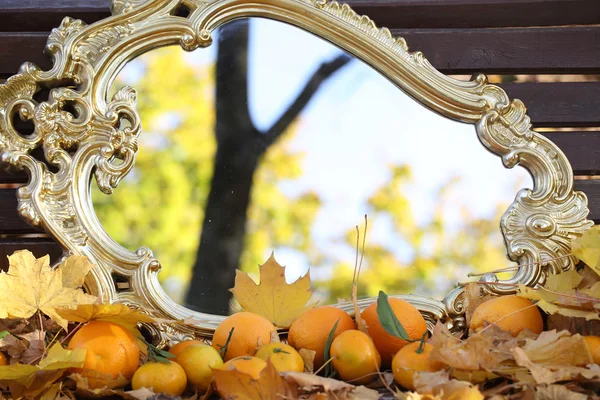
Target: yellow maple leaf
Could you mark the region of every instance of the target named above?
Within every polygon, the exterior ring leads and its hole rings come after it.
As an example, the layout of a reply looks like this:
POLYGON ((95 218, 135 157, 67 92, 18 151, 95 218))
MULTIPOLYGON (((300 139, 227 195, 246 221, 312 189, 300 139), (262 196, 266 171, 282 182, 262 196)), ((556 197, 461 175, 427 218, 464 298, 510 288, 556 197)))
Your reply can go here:
POLYGON ((70 309, 61 308, 56 310, 57 314, 68 321, 85 323, 94 320, 113 322, 118 324, 133 332, 137 332, 137 323, 152 323, 157 321, 154 318, 137 310, 131 308, 123 304, 79 304, 76 308, 70 309))
POLYGON ((39 310, 55 321, 66 330, 68 321, 56 314, 56 308, 68 308, 75 307, 79 304, 89 304, 97 301, 96 297, 84 293, 80 288, 83 284, 84 280, 92 265, 86 257, 80 256, 71 256, 56 268, 52 269, 49 264, 49 257, 45 256, 38 259, 30 252, 26 250, 21 250, 8 257, 9 261, 9 269, 7 273, 0 273, 0 318, 28 318, 34 315, 39 310))
POLYGON ((236 271, 235 286, 231 291, 243 310, 263 316, 271 321, 275 326, 286 328, 300 315, 308 309, 314 307, 314 304, 307 304, 312 296, 310 277, 309 272, 291 284, 287 284, 285 278, 285 268, 277 263, 272 253, 270 257, 263 265, 259 266, 260 284, 255 283, 249 275, 241 271, 236 271))
POLYGON ((600 276, 600 225, 596 225, 583 232, 581 236, 572 240, 571 244, 572 254, 591 268, 600 276))
POLYGON ((54 371, 58 374, 52 376, 56 379, 62 375, 62 372, 70 368, 79 368, 83 366, 85 359, 86 349, 76 349, 72 350, 64 349, 60 343, 55 343, 50 349, 46 357, 40 361, 39 365, 19 364, 0 366, 0 382, 15 382, 28 388, 33 384, 36 379, 36 375, 40 372, 47 372, 54 371))

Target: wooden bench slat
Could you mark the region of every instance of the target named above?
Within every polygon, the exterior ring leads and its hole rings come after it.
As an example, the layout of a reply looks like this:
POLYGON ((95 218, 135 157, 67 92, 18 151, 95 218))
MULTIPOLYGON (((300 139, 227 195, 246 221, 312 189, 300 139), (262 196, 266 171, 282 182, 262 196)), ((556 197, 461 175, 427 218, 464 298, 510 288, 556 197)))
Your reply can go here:
MULTIPOLYGON (((411 50, 421 50, 432 64, 441 71, 448 74, 471 74, 480 72, 489 74, 534 73, 571 73, 600 74, 600 26, 592 27, 538 28, 472 29, 393 29, 394 34, 405 38, 411 50)), ((43 52, 49 32, 2 32, 0 36, 0 77, 6 77, 15 74, 23 62, 30 61, 45 69, 51 68, 51 61, 43 52)))
POLYGON ((556 74, 569 73, 595 74, 600 73, 600 26, 591 27, 472 29, 393 29, 394 35, 405 38, 410 49, 421 51, 434 67, 447 74, 471 74, 479 72, 489 74, 556 74))
POLYGON ((585 192, 588 198, 588 208, 590 209, 590 213, 588 219, 593 220, 596 224, 600 223, 600 180, 576 180, 574 189, 585 192))
POLYGON ((0 271, 6 271, 8 268, 8 261, 7 257, 16 251, 25 249, 30 251, 38 258, 48 254, 52 263, 58 260, 62 256, 63 252, 62 247, 51 238, 0 238, 0 271))
MULTIPOLYGON (((600 24, 600 3, 596 0, 489 0, 483 2, 479 0, 346 0, 358 13, 368 15, 376 21, 379 26, 410 28, 518 27, 523 26, 583 25, 600 24)), ((65 15, 91 23, 109 15, 109 0, 2 0, 0 14, 0 31, 47 31, 58 25, 65 15)))
POLYGON ((505 89, 511 99, 521 99, 528 109, 528 114, 534 127, 600 127, 600 82, 557 82, 555 83, 508 83, 499 85, 505 89))
POLYGON ((566 155, 573 169, 575 175, 600 175, 600 131, 582 131, 580 132, 544 132, 540 133, 555 143, 566 155))
POLYGON ((41 230, 32 227, 23 220, 17 212, 17 206, 16 189, 0 189, 0 234, 23 234, 40 233, 41 230))

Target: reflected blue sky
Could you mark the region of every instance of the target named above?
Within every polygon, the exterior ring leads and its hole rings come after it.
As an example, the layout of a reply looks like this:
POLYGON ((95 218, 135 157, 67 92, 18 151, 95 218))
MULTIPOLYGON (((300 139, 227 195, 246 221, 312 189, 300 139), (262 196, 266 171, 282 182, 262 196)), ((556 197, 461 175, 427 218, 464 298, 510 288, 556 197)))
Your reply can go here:
MULTIPOLYGON (((443 211, 448 224, 458 230, 461 225, 461 207, 465 206, 477 217, 489 217, 495 214, 498 203, 511 203, 520 187, 532 187, 531 178, 523 168, 506 169, 499 158, 489 153, 478 140, 474 126, 449 120, 428 110, 408 97, 375 71, 356 59, 322 87, 302 114, 298 132, 291 145, 292 150, 305 153, 302 177, 292 182, 282 183, 282 189, 291 197, 310 190, 317 192, 324 202, 311 232, 320 248, 335 259, 350 261, 354 260, 354 250, 339 240, 349 229, 363 222, 363 215, 368 212, 366 200, 376 189, 389 180, 390 166, 396 164, 410 164, 415 182, 406 188, 418 222, 424 223, 432 218, 437 190, 455 176, 461 179, 449 195, 453 202, 443 211)), ((299 29, 278 22, 254 19, 251 25, 250 58, 250 111, 255 124, 262 129, 270 127, 296 95, 319 64, 332 58, 341 51, 330 44, 299 29)), ((370 222, 369 242, 392 246, 401 260, 410 261, 412 250, 405 242, 391 234, 391 222, 383 218, 370 222)), ((306 255, 284 248, 275 250, 278 260, 288 266, 287 277, 290 281, 305 273, 308 267, 306 255)), ((185 54, 190 64, 201 65, 215 62, 216 46, 185 54)), ((143 62, 134 60, 121 73, 119 79, 135 86, 135 82, 143 73, 143 62)), ((320 268, 310 271, 313 278, 324 279, 331 275, 331 269, 320 268)), ((465 270, 456 270, 456 280, 465 278, 465 270)), ((453 282, 444 278, 440 285, 450 286, 453 282)), ((143 132, 139 143, 142 151, 145 144, 143 132)), ((498 246, 504 246, 498 229, 498 246)))

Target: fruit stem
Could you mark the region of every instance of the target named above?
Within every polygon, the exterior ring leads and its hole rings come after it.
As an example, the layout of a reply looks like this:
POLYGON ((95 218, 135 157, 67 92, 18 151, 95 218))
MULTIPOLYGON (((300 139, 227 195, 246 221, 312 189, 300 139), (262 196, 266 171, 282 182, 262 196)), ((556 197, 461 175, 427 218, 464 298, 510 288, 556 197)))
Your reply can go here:
POLYGON ((219 353, 222 359, 225 359, 228 348, 228 346, 231 340, 235 327, 232 327, 230 331, 229 332, 228 337, 225 343, 221 348, 219 351, 219 353))
POLYGON ((416 351, 417 354, 422 354, 424 350, 424 347, 428 332, 426 331, 423 335, 420 340, 420 343, 418 348, 416 351))
POLYGON ((322 371, 327 365, 333 361, 336 357, 332 357, 328 359, 318 370, 313 373, 314 375, 318 375, 318 373, 322 371))
POLYGON ((273 353, 277 353, 292 354, 280 348, 275 348, 273 351, 273 353))

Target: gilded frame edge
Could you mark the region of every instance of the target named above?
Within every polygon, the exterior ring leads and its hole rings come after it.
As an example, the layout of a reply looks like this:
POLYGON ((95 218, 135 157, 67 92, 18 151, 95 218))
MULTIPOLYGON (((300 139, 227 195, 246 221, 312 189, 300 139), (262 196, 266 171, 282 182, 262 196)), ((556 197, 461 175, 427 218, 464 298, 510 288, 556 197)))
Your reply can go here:
MULTIPOLYGON (((418 102, 447 117, 474 124, 480 141, 509 167, 519 164, 529 170, 534 180, 534 188, 521 190, 500 221, 509 258, 520 263, 520 268, 512 278, 502 282, 493 274, 484 275, 484 291, 491 294, 512 293, 515 282, 533 286, 544 284, 547 275, 575 268, 575 260, 570 255, 570 240, 591 225, 585 194, 573 191, 573 171, 563 152, 547 139, 533 131, 523 102, 510 99, 501 88, 488 83, 485 76, 479 74, 469 81, 461 81, 438 73, 420 52, 410 52, 403 38, 394 38, 387 28, 379 28, 368 17, 358 15, 347 5, 325 0, 112 0, 113 16, 89 25, 67 17, 50 35, 46 49, 54 59, 53 69, 44 72, 28 62, 0 88, 0 160, 11 168, 27 170, 30 182, 18 190, 18 211, 29 224, 41 227, 58 240, 68 253, 86 255, 97 265, 86 282, 86 288, 106 301, 126 303, 161 318, 197 320, 196 327, 165 323, 151 329, 160 344, 193 336, 208 338, 223 317, 192 312, 174 303, 162 290, 156 276, 161 267, 149 249, 142 248, 133 253, 120 246, 106 234, 94 212, 89 191, 90 178, 93 174, 101 190, 109 194, 133 166, 141 127, 135 104, 135 90, 124 87, 109 101, 107 94, 112 80, 127 61, 152 48, 178 43, 187 51, 210 45, 212 31, 226 22, 243 17, 265 17, 294 25, 329 41, 370 65, 418 102), (13 126, 12 118, 15 113, 35 124, 34 134, 28 137, 21 136, 13 126), (59 169, 55 174, 29 153, 41 145, 49 162, 59 169), (112 274, 127 276, 132 290, 119 293, 112 274), (32 97, 42 87, 52 88, 49 101, 38 103, 32 97), (188 18, 172 16, 170 12, 182 3, 192 11, 188 18), (76 108, 77 116, 62 110, 68 102, 76 108), (128 127, 122 127, 121 120, 128 120, 128 127)), ((429 328, 440 318, 458 335, 466 331, 463 289, 459 285, 441 301, 410 295, 401 296, 416 305, 426 317, 429 328)), ((340 304, 341 308, 352 313, 351 304, 340 304)), ((372 299, 359 302, 362 308, 371 303, 372 299)))

